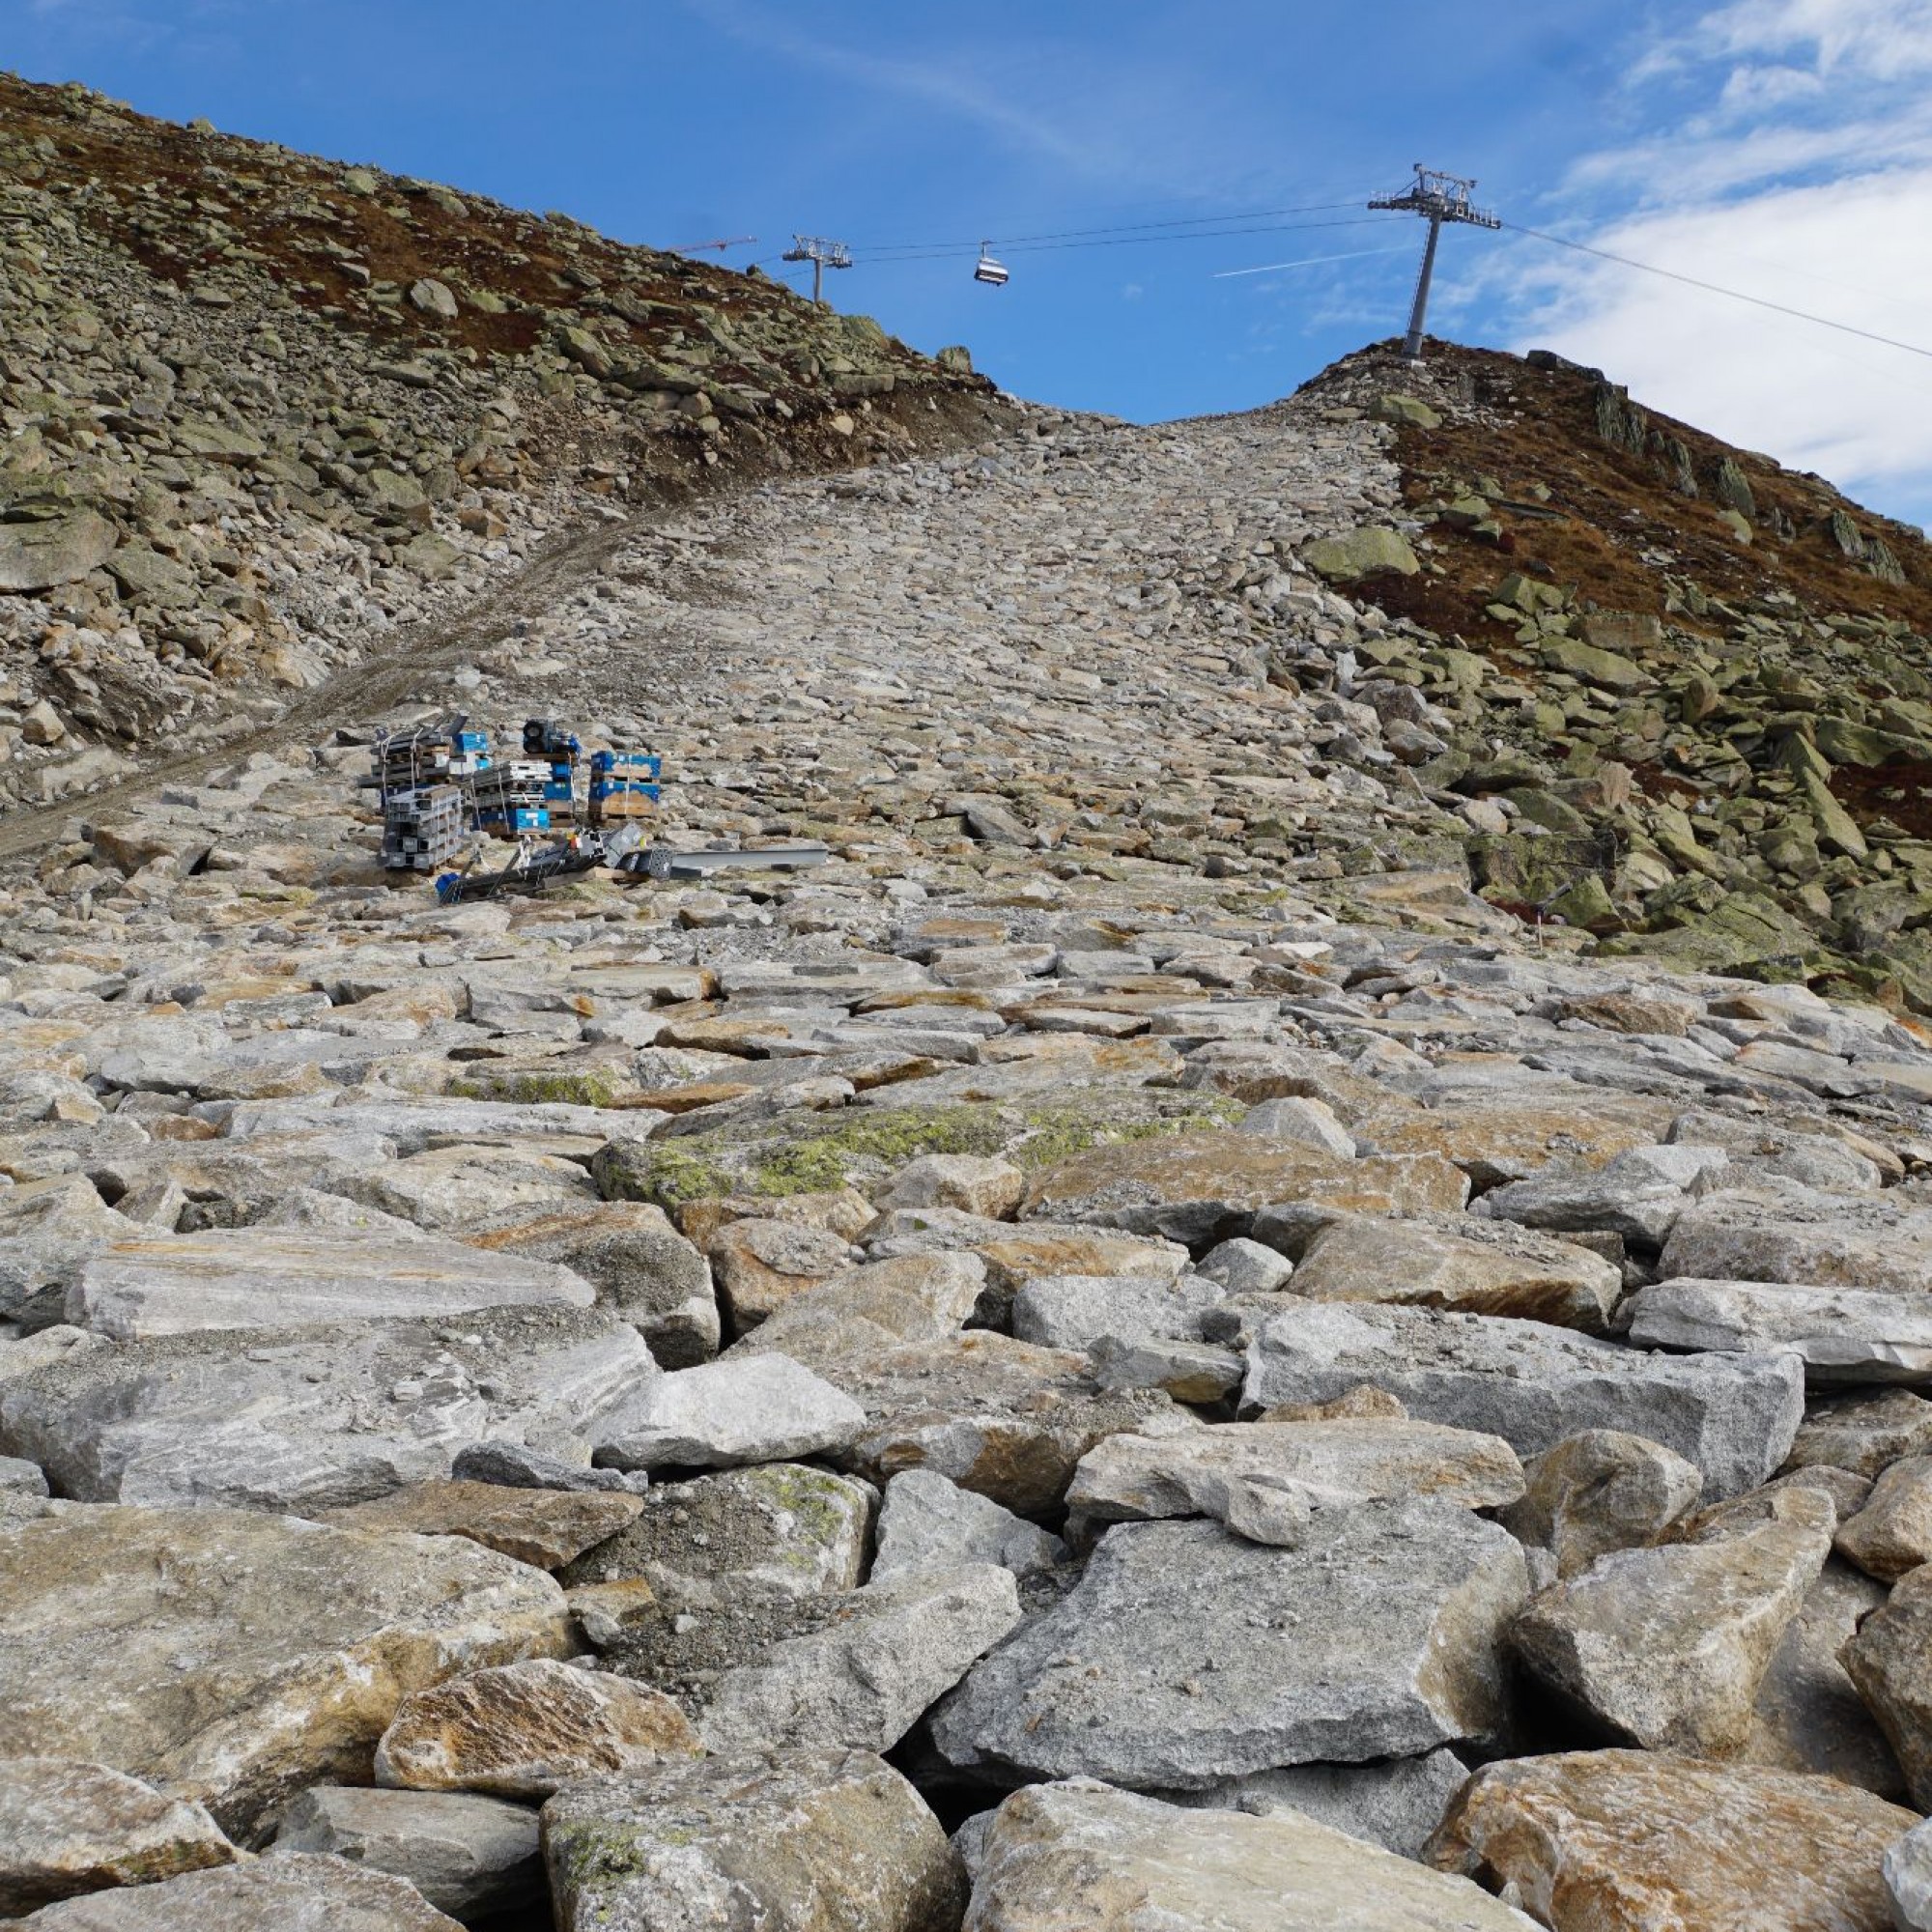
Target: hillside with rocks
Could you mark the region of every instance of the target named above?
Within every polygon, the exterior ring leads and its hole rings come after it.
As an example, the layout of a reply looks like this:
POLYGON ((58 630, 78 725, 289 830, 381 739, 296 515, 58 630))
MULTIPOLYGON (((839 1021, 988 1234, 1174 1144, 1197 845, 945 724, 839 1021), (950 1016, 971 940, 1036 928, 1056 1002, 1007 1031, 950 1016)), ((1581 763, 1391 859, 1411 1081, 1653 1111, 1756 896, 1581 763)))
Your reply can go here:
POLYGON ((830 315, 770 281, 610 242, 560 213, 533 216, 440 186, 147 119, 81 87, 42 88, 0 74, 0 801, 35 806, 124 774, 132 766, 237 741, 347 668, 433 649, 451 617, 564 552, 566 563, 631 502, 675 500, 746 476, 913 452, 985 424, 989 390, 957 351, 941 366, 911 353, 864 317, 830 315))
POLYGON ((1775 466, 1651 415, 1590 370, 1439 346, 1419 371, 1378 346, 1254 413, 1143 427, 1022 403, 764 285, 426 186, 136 118, 92 95, 7 83, 7 339, 4 559, 86 567, 0 594, 13 698, 0 846, 0 1922, 53 1932, 601 1932, 729 1922, 812 1932, 1914 1932, 1932 1915, 1932 1043, 1919 967, 1929 568, 1922 540, 1775 466), (534 717, 666 761, 653 838, 674 847, 823 846, 813 867, 660 880, 608 869, 460 904, 381 866, 369 746, 381 731, 456 709, 505 745, 534 717))

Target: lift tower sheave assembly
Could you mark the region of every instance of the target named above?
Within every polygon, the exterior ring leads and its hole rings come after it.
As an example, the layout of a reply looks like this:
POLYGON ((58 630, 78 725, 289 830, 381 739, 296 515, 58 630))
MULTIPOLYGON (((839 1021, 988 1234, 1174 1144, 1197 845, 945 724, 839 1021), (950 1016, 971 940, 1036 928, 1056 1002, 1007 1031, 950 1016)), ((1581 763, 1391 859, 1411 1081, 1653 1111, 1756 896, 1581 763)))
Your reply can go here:
POLYGON ((822 238, 795 235, 793 247, 785 252, 781 258, 785 262, 811 262, 813 269, 813 303, 822 303, 823 275, 825 269, 848 269, 854 266, 849 244, 822 238))
POLYGON ((1414 163, 1415 183, 1401 195, 1371 200, 1370 210, 1413 213, 1427 217, 1430 225, 1404 351, 1408 361, 1421 361, 1427 312, 1441 229, 1445 223, 1462 223, 1493 230, 1503 227, 1499 216, 1472 206, 1476 181, 1428 169, 1414 163))

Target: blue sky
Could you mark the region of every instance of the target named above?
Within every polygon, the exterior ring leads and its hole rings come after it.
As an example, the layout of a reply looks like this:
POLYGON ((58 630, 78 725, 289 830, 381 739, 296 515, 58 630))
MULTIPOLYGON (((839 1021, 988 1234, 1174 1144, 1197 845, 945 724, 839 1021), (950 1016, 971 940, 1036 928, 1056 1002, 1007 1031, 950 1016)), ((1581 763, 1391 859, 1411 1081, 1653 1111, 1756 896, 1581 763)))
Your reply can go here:
MULTIPOLYGON (((969 0, 939 8, 864 0, 0 0, 0 62, 35 79, 80 78, 148 111, 437 179, 535 209, 561 208, 623 239, 671 245, 725 235, 762 238, 731 261, 774 254, 797 229, 849 240, 861 259, 828 292, 924 349, 963 340, 1001 384, 1035 398, 1144 419, 1257 406, 1405 319, 1420 224, 1371 220, 1356 203, 1402 185, 1414 160, 1479 176, 1481 197, 1512 219, 1932 347, 1932 0, 1481 0, 1460 11, 1413 0, 969 0), (1154 240, 1145 224, 1302 208, 1310 213, 1229 220, 1208 239, 1154 240), (972 283, 973 242, 1001 244, 1014 279, 998 292, 972 283), (1038 247, 1017 238, 1114 228, 1097 245, 1038 247), (883 259, 899 243, 960 245, 933 259, 883 259)), ((1544 343, 1605 367, 1656 406, 1844 484, 1875 506, 1922 523, 1932 516, 1932 359, 1827 332, 1510 234, 1449 236, 1435 325, 1465 341, 1519 348, 1544 343)))

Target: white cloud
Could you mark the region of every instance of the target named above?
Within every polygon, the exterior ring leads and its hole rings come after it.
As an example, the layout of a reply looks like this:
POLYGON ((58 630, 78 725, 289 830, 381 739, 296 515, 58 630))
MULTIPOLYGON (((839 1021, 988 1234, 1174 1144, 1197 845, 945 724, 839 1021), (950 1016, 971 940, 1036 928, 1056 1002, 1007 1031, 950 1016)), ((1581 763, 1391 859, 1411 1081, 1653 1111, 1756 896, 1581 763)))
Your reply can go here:
MULTIPOLYGON (((1627 143, 1578 156, 1542 226, 1653 266, 1932 350, 1932 0, 1741 0, 1718 8, 1634 64, 1631 92, 1651 125, 1627 143)), ((1518 319, 1517 338, 1601 366, 1652 406, 1920 520, 1932 509, 1932 360, 1623 268, 1522 242, 1493 254, 1480 280, 1488 295, 1502 294, 1518 319)))

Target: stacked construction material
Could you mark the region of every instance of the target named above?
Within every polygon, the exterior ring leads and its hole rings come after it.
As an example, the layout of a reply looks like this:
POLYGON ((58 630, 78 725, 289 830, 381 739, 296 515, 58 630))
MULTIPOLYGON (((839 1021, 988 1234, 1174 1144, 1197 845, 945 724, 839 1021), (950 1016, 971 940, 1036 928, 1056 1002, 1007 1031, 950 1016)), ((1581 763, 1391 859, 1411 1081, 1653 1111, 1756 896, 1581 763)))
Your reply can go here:
POLYGON ((603 751, 592 753, 588 802, 588 821, 593 828, 619 820, 644 816, 655 810, 661 794, 662 756, 641 753, 603 751))
POLYGON ((526 758, 543 760, 549 769, 544 787, 544 801, 554 824, 576 823, 577 795, 576 769, 582 749, 577 736, 555 721, 532 719, 524 724, 523 746, 526 758))
POLYGON ((550 766, 536 759, 512 759, 490 766, 468 781, 476 823, 481 828, 510 838, 528 832, 550 830, 552 819, 545 789, 551 782, 550 766))
POLYGON ((438 784, 404 790, 384 792, 382 862, 385 868, 431 871, 454 859, 463 843, 467 815, 464 788, 454 784, 438 784))
POLYGON ((423 788, 466 781, 490 768, 487 733, 466 728, 466 718, 456 715, 384 736, 372 748, 372 773, 384 804, 393 793, 412 793, 423 788))

